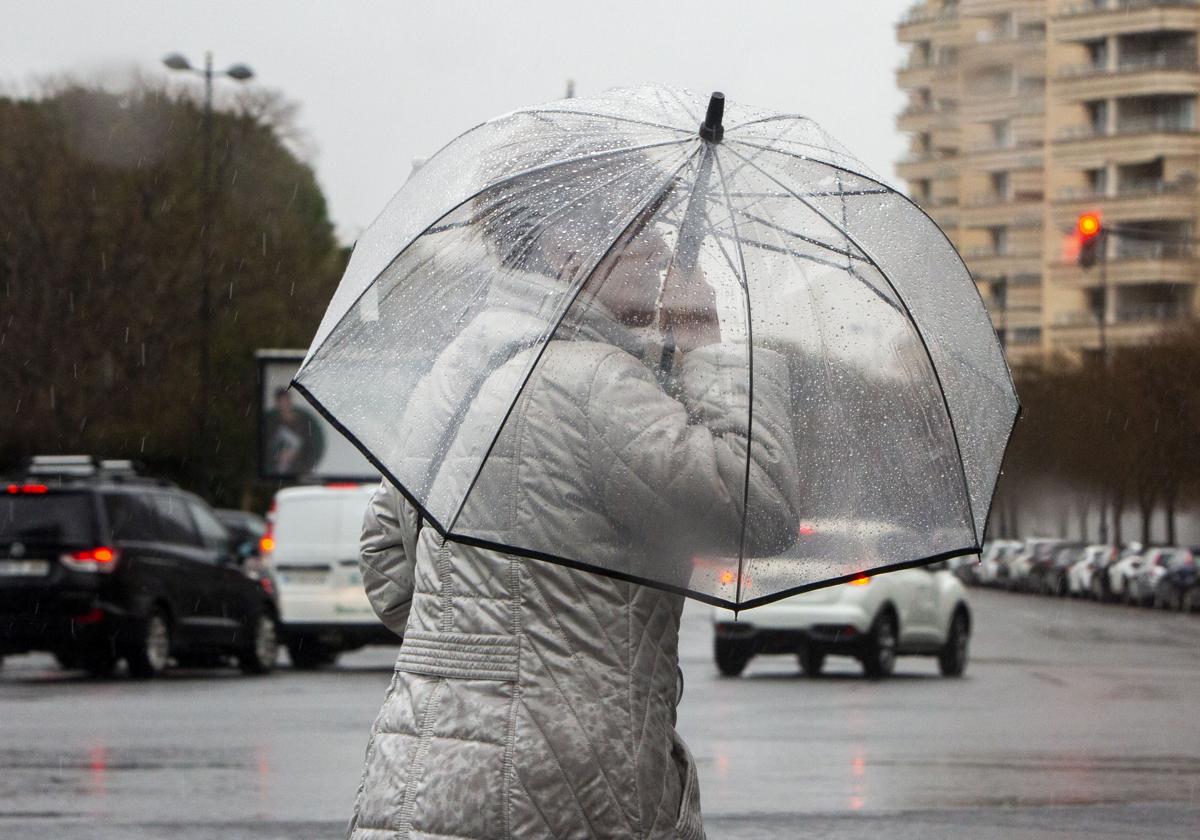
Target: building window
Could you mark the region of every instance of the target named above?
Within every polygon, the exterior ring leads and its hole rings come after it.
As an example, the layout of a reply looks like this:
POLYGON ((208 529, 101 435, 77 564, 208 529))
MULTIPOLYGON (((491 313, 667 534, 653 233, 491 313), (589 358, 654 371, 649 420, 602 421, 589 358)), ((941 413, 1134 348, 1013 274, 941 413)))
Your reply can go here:
POLYGON ((992 251, 995 255, 1004 255, 1008 253, 1008 232, 1007 227, 994 227, 989 229, 992 251))

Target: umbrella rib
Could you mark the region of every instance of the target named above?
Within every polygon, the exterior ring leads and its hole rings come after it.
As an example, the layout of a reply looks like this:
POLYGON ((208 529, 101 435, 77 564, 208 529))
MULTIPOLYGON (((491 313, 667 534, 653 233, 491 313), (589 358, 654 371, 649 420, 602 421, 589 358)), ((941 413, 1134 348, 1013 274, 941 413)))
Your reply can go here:
POLYGON ((684 129, 674 126, 626 117, 587 111, 568 109, 547 109, 543 108, 525 110, 517 112, 536 115, 553 114, 562 114, 592 117, 602 119, 609 119, 615 122, 620 122, 667 130, 694 136, 695 132, 689 129, 684 129))
POLYGON ((659 100, 666 112, 667 106, 661 97, 664 90, 674 99, 677 105, 695 121, 698 123, 701 119, 699 114, 693 110, 693 107, 682 98, 677 91, 671 88, 655 88, 655 95, 659 100))
POLYGON ((786 120, 799 121, 804 121, 816 125, 810 118, 800 114, 781 113, 777 113, 733 125, 728 126, 726 130, 729 131, 767 122, 786 120))
POLYGON ((643 214, 666 199, 680 172, 690 163, 697 151, 693 151, 670 174, 661 185, 636 211, 622 227, 608 247, 602 251, 582 275, 578 286, 564 306, 525 374, 523 381, 515 393, 461 500, 457 510, 447 525, 447 535, 451 534, 478 480, 514 409, 559 327, 585 287, 595 270, 612 251, 643 214))
POLYGON ((572 158, 566 158, 516 172, 476 189, 443 213, 411 238, 363 288, 331 328, 318 347, 310 349, 305 369, 316 360, 317 356, 338 331, 345 320, 357 307, 365 295, 392 266, 415 244, 451 214, 489 190, 505 185, 515 180, 563 166, 639 151, 683 144, 698 138, 686 137, 678 139, 618 148, 572 158))
POLYGON ((714 153, 714 158, 725 196, 725 202, 733 229, 733 238, 739 261, 746 313, 748 378, 748 394, 746 440, 746 458, 743 489, 743 507, 741 529, 739 541, 738 570, 735 593, 735 602, 741 602, 742 581, 748 516, 750 474, 752 461, 751 454, 753 442, 754 385, 753 325, 748 280, 743 253, 732 203, 728 195, 728 187, 719 156, 714 153))
MULTIPOLYGON (((734 137, 728 137, 729 142, 763 151, 781 154, 801 160, 828 166, 850 174, 862 177, 880 186, 889 192, 898 192, 884 183, 862 163, 862 170, 855 169, 833 163, 821 157, 806 156, 781 148, 763 145, 734 137)), ((827 148, 795 141, 794 142, 821 152, 833 152, 838 155, 861 164, 861 162, 846 153, 837 152, 827 148)))
POLYGON ((790 229, 764 218, 740 209, 736 211, 747 219, 768 228, 795 238, 851 260, 867 261, 864 257, 857 255, 850 251, 840 249, 833 245, 790 229))
MULTIPOLYGON (((825 167, 840 172, 862 178, 879 187, 886 194, 893 195, 911 207, 930 223, 958 259, 963 271, 970 275, 970 271, 947 235, 922 207, 901 191, 887 185, 877 176, 868 172, 861 172, 827 161, 807 157, 782 149, 763 146, 732 138, 726 138, 739 144, 825 167)), ((1010 390, 1016 395, 1016 389, 1009 366, 1005 363, 1001 365, 1005 372, 1010 390)), ((986 306, 983 301, 982 294, 976 284, 972 283, 981 312, 986 313, 986 306)), ((947 353, 961 359, 961 354, 954 354, 954 348, 948 348, 947 353)), ((844 195, 854 194, 848 191, 844 195)))
MULTIPOLYGON (((469 409, 473 395, 469 394, 459 404, 443 431, 441 443, 433 450, 435 454, 427 466, 423 487, 431 487, 436 474, 441 470, 444 460, 449 455, 449 445, 463 418, 469 409)), ((599 192, 606 190, 619 181, 653 166, 652 162, 646 162, 620 173, 574 197, 570 197, 553 208, 546 211, 540 222, 543 227, 548 223, 555 221, 575 208, 579 202, 585 200, 599 192)), ((537 236, 530 236, 524 246, 514 259, 523 260, 538 241, 537 236)), ((479 371, 473 393, 477 394, 486 379, 487 371, 479 371)))
MULTIPOLYGON (((913 329, 919 337, 939 391, 958 457, 965 500, 975 544, 979 545, 979 529, 977 525, 957 429, 941 377, 924 334, 903 297, 887 275, 855 237, 847 230, 842 230, 848 241, 861 251, 878 273, 891 289, 913 329)), ((778 178, 762 169, 759 165, 751 162, 752 167, 785 190, 815 213, 819 215, 836 228, 836 223, 822 210, 806 200, 778 178)), ((746 158, 735 150, 730 148, 731 153, 745 160, 746 158)))
MULTIPOLYGON (((743 245, 790 256, 816 264, 839 269, 858 279, 863 286, 889 307, 900 312, 900 304, 886 296, 883 292, 861 275, 853 265, 843 265, 792 249, 752 239, 743 240, 738 236, 737 241, 743 245)), ((706 211, 706 215, 723 255, 735 275, 738 271, 720 242, 721 238, 734 239, 731 234, 722 232, 706 211)), ((805 239, 802 235, 796 234, 781 227, 772 225, 765 225, 769 228, 773 228, 794 235, 798 238, 805 239)), ((847 253, 815 241, 814 243, 843 256, 847 253)), ((750 215, 739 209, 737 212, 753 221, 757 221, 756 217, 750 215)), ((853 257, 862 261, 870 263, 863 257, 853 257)))

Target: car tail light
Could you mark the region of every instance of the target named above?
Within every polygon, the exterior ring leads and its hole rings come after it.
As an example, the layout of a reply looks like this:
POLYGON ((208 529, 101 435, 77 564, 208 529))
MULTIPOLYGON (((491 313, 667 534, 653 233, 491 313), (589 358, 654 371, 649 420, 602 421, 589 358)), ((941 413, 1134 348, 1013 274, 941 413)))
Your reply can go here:
POLYGON ((870 577, 864 574, 860 574, 847 582, 853 586, 866 586, 870 581, 870 577))
POLYGON ((7 487, 7 493, 12 495, 23 494, 44 494, 48 492, 48 487, 43 484, 9 484, 7 487))
POLYGON ((77 571, 111 573, 115 569, 120 556, 117 550, 102 546, 100 547, 61 554, 60 560, 66 566, 77 571))
POLYGON ((259 541, 259 553, 264 556, 271 553, 275 549, 274 528, 274 517, 276 510, 276 505, 273 500, 266 516, 267 522, 266 529, 259 541))

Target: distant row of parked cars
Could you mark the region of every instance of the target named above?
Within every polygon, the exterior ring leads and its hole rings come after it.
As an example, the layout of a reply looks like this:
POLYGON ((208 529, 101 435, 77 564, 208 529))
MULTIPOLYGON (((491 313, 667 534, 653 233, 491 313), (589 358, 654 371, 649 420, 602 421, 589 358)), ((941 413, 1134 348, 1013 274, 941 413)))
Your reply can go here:
POLYGON ((1200 611, 1200 580, 1197 563, 1200 547, 1164 546, 1146 547, 1137 542, 1121 546, 1075 542, 1061 539, 1035 538, 1022 541, 998 540, 986 543, 977 563, 973 558, 961 560, 954 571, 968 584, 996 587, 1015 591, 1093 599, 1190 613, 1200 611))
POLYGON ((131 677, 155 677, 169 667, 235 664, 248 674, 269 673, 284 645, 295 668, 314 668, 332 664, 340 653, 371 643, 398 644, 398 639, 375 617, 363 590, 357 564, 357 544, 363 513, 374 485, 354 482, 280 489, 266 518, 243 511, 214 509, 201 498, 165 481, 140 475, 128 461, 96 461, 86 456, 39 456, 20 475, 0 481, 0 657, 31 652, 50 652, 62 667, 107 677, 123 661, 131 677))

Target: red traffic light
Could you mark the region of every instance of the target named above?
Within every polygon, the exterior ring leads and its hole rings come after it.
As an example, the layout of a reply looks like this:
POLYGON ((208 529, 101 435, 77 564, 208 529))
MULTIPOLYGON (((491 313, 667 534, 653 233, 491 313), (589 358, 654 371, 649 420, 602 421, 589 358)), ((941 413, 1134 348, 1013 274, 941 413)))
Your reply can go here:
POLYGON ((1098 214, 1091 212, 1086 212, 1079 216, 1077 224, 1077 229, 1079 233, 1085 240, 1096 236, 1101 231, 1101 221, 1098 214))

